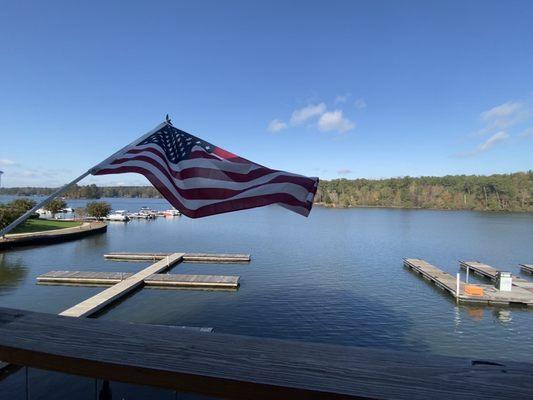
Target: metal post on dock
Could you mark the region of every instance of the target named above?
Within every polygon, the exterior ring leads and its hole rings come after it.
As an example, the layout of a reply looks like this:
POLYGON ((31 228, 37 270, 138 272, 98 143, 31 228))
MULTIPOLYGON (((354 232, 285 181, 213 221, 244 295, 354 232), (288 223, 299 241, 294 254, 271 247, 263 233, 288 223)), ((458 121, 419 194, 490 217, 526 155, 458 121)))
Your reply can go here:
POLYGON ((469 267, 467 264, 466 269, 466 283, 469 283, 469 267))
POLYGON ((460 275, 459 271, 456 275, 456 298, 459 298, 460 290, 460 275))

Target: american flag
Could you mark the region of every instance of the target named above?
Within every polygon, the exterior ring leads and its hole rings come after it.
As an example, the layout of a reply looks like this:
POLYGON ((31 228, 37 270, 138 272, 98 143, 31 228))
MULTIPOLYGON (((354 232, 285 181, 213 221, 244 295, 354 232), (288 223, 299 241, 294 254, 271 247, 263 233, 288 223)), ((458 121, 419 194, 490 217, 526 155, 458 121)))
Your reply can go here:
POLYGON ((278 204, 303 216, 309 216, 318 184, 318 178, 311 178, 283 171, 273 170, 245 159, 190 134, 176 128, 169 123, 164 123, 132 144, 121 150, 91 170, 92 175, 102 175, 122 173, 139 173, 145 176, 164 197, 177 209, 188 217, 195 218, 274 204, 278 204))

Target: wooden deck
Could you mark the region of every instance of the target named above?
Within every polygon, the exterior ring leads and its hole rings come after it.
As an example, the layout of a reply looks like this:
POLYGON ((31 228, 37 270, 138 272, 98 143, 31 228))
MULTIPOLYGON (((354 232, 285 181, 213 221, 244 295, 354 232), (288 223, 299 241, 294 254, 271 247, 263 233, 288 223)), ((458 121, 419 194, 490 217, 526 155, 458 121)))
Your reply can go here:
POLYGON ((113 381, 154 386, 229 399, 396 399, 400 400, 453 399, 458 400, 523 399, 530 398, 533 391, 533 364, 432 355, 425 352, 410 353, 367 348, 310 343, 216 333, 204 333, 174 328, 96 319, 71 318, 19 310, 0 308, 0 359, 15 364, 113 381))
POLYGON ((119 298, 130 292, 143 284, 145 279, 150 276, 161 272, 169 268, 182 260, 184 253, 175 253, 130 276, 111 287, 84 301, 60 313, 61 316, 78 317, 83 317, 93 314, 119 298))
POLYGON ((521 270, 524 272, 531 274, 533 274, 533 264, 520 264, 521 270))
MULTIPOLYGON (((252 257, 248 254, 226 254, 204 253, 185 253, 183 257, 183 262, 214 263, 249 263, 252 257)), ((120 252, 116 252, 103 255, 107 260, 114 261, 143 262, 147 262, 160 260, 172 253, 142 253, 120 252)))
MULTIPOLYGON (((207 288, 230 289, 237 289, 239 285, 239 276, 202 275, 182 274, 154 274, 145 278, 144 282, 147 287, 166 288, 207 288)), ((37 277, 37 282, 43 284, 84 285, 114 285, 134 275, 133 273, 117 272, 99 272, 77 271, 51 271, 37 277)))
POLYGON ((465 294, 464 290, 465 282, 460 282, 459 294, 456 289, 456 277, 449 274, 436 267, 424 260, 418 259, 404 259, 404 266, 405 266, 420 274, 424 278, 430 281, 457 299, 457 301, 464 302, 478 303, 496 305, 523 305, 533 307, 533 290, 526 287, 513 286, 512 292, 498 291, 493 285, 487 285, 477 284, 476 286, 482 287, 484 291, 484 296, 474 296, 465 294))

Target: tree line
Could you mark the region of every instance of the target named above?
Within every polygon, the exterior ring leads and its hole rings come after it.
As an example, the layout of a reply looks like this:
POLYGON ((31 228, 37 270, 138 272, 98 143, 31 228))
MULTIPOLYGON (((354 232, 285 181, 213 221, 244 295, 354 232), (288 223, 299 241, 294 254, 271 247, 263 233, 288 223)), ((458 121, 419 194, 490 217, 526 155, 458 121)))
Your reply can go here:
MULTIPOLYGON (((464 175, 437 177, 407 177, 384 179, 338 179, 321 181, 315 199, 316 204, 332 207, 389 207, 468 210, 513 211, 533 211, 533 171, 508 174, 497 174, 488 176, 464 175)), ((76 186, 66 193, 65 197, 73 199, 85 198, 96 199, 103 197, 156 198, 162 197, 156 189, 150 186, 123 186, 100 187, 94 185, 76 186)), ((39 195, 43 196, 51 194, 55 188, 38 188, 22 187, 20 188, 0 188, 0 194, 26 196, 39 195)))
POLYGON ((463 210, 516 211, 533 211, 533 171, 485 176, 468 175, 436 177, 422 177, 416 178, 408 177, 377 180, 359 179, 352 180, 344 179, 339 179, 321 182, 315 198, 315 203, 333 207, 388 207, 463 210))
MULTIPOLYGON (((70 199, 98 199, 103 197, 110 198, 128 197, 129 198, 160 198, 162 197, 156 189, 150 186, 108 186, 100 187, 93 184, 89 185, 75 185, 66 192, 63 196, 70 199)), ((35 196, 47 196, 54 192, 57 188, 34 187, 15 187, 11 188, 0 188, 0 195, 35 196)))

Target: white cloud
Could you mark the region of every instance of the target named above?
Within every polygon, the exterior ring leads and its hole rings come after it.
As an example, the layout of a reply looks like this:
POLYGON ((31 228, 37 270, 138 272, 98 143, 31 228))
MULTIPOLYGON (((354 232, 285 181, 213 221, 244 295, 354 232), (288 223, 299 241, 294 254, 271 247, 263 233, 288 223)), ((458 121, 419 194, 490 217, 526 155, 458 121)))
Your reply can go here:
POLYGON ((346 169, 340 169, 336 172, 340 175, 344 175, 351 174, 353 171, 350 169, 344 168, 346 169))
POLYGON ((16 162, 13 161, 8 159, 0 159, 0 166, 9 166, 16 165, 16 162))
POLYGON ((312 118, 321 115, 326 111, 326 107, 325 103, 321 103, 314 105, 312 104, 300 109, 293 111, 290 121, 291 125, 300 125, 312 118))
POLYGON ((351 95, 350 93, 347 93, 343 95, 337 95, 335 99, 335 103, 345 103, 351 95))
POLYGON ((507 117, 514 115, 523 108, 522 103, 516 102, 508 102, 497 106, 496 106, 488 110, 481 113, 481 118, 486 121, 507 117))
POLYGON ((267 130, 270 132, 278 132, 286 128, 287 128, 287 124, 284 122, 278 119, 273 119, 268 125, 267 130))
POLYGON ((457 154, 458 157, 471 157, 485 152, 500 144, 505 141, 510 137, 508 133, 504 131, 499 131, 477 146, 474 150, 470 152, 457 154))
POLYGON ((360 98, 356 100, 354 104, 356 108, 360 110, 366 108, 367 105, 364 99, 360 98))
POLYGON ((334 110, 336 111, 327 112, 322 114, 318 122, 318 127, 320 131, 327 132, 331 131, 346 132, 354 128, 355 124, 349 120, 343 117, 343 113, 342 110, 334 110))
POLYGON ((493 135, 484 142, 478 146, 477 151, 478 152, 483 152, 488 150, 492 148, 499 143, 500 143, 504 141, 509 138, 509 135, 504 131, 499 131, 493 135))
POLYGON ((476 133, 477 136, 487 134, 498 130, 507 129, 528 120, 531 116, 531 114, 524 103, 520 102, 512 102, 510 101, 494 107, 481 113, 480 117, 485 126, 476 133))

